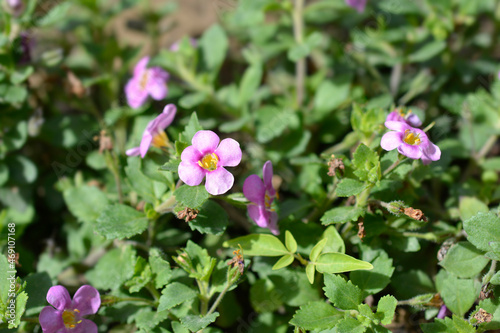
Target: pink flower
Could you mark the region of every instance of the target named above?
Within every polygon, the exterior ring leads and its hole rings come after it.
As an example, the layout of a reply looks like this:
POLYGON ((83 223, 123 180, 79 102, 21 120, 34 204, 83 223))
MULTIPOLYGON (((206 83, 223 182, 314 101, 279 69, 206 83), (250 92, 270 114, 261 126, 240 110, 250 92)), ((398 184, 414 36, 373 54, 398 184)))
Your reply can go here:
POLYGON ((175 116, 176 112, 176 106, 173 104, 169 104, 164 107, 164 111, 149 123, 143 133, 142 139, 139 147, 135 147, 127 150, 126 153, 129 156, 136 156, 140 155, 143 159, 144 158, 151 145, 158 148, 162 148, 168 146, 168 139, 164 129, 168 127, 172 122, 175 116))
POLYGON ((137 108, 144 104, 149 94, 155 100, 164 99, 167 95, 168 90, 166 84, 169 77, 168 73, 159 67, 146 68, 149 61, 149 57, 143 57, 137 64, 134 69, 133 77, 128 82, 125 87, 125 92, 129 106, 133 108, 137 108))
POLYGON ((421 159, 423 164, 428 164, 432 161, 436 161, 440 159, 441 153, 440 149, 429 140, 426 134, 422 130, 414 128, 404 122, 394 121, 386 121, 385 126, 393 131, 384 134, 381 140, 381 147, 385 150, 389 151, 397 148, 400 153, 412 159, 421 159))
POLYGON ((82 318, 83 316, 97 313, 101 303, 99 292, 93 287, 89 285, 84 285, 77 290, 72 301, 66 288, 62 286, 58 285, 50 288, 47 294, 47 301, 54 307, 48 306, 43 308, 39 316, 39 321, 44 333, 98 333, 97 325, 93 322, 87 319, 82 318))
POLYGON ((24 4, 22 0, 6 0, 6 1, 8 5, 11 9, 14 16, 20 16, 24 10, 24 4))
POLYGON ((272 185, 273 170, 272 161, 267 161, 263 167, 263 182, 257 174, 250 175, 245 181, 243 187, 244 196, 253 203, 247 206, 249 216, 255 221, 257 225, 263 228, 269 228, 273 234, 278 235, 279 231, 277 226, 278 216, 276 212, 270 207, 277 194, 272 185))
POLYGON ((401 109, 396 109, 389 114, 386 119, 386 122, 391 121, 397 121, 404 122, 413 127, 420 127, 422 124, 422 122, 416 114, 413 114, 411 110, 406 113, 401 109))
POLYGON ((365 9, 366 4, 367 0, 345 0, 347 5, 351 7, 356 9, 360 13, 364 11, 365 9))
POLYGON ((200 130, 192 137, 192 146, 185 148, 181 155, 181 162, 178 168, 179 177, 185 183, 190 186, 195 186, 200 184, 206 175, 205 189, 212 195, 219 195, 225 193, 233 186, 234 180, 234 176, 223 167, 235 167, 241 162, 242 154, 239 143, 233 139, 228 138, 221 141, 215 132, 207 130, 200 130))

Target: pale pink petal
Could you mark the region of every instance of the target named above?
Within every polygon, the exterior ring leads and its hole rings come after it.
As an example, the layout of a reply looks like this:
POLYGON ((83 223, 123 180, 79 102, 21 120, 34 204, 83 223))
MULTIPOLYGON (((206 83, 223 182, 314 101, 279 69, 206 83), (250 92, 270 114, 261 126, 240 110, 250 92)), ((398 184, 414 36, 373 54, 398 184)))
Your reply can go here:
POLYGON ((246 198, 250 201, 260 205, 264 205, 265 201, 265 193, 266 189, 262 181, 259 176, 254 174, 247 177, 243 185, 243 193, 246 198))
POLYGON ((149 69, 153 79, 163 81, 164 83, 168 80, 170 76, 168 72, 159 67, 152 67, 149 69))
POLYGON ((57 309, 61 311, 71 306, 71 299, 69 293, 65 287, 58 285, 51 287, 48 291, 46 299, 47 299, 48 303, 55 307, 57 309))
POLYGON ((216 150, 220 140, 217 134, 212 131, 208 130, 200 130, 193 136, 192 141, 193 146, 203 155, 210 154, 216 150))
POLYGON ((129 156, 139 156, 140 154, 140 147, 136 147, 129 149, 126 151, 126 155, 129 156))
POLYGON ((242 152, 239 144, 236 140, 229 138, 225 138, 227 139, 222 140, 219 145, 215 152, 219 159, 219 166, 228 166, 233 167, 238 165, 241 161, 242 156, 242 152))
POLYGON ((83 285, 78 289, 73 298, 73 307, 79 310, 81 316, 97 313, 101 303, 100 295, 98 291, 93 287, 89 285, 83 285))
POLYGON ((248 213, 250 217, 258 226, 263 228, 267 228, 269 224, 269 215, 264 206, 261 205, 257 205, 251 204, 247 206, 248 213))
POLYGON ((184 162, 189 162, 193 164, 196 164, 202 159, 203 155, 193 146, 189 146, 185 148, 181 154, 181 160, 184 162))
POLYGON ((55 333, 61 329, 66 329, 62 317, 62 311, 54 309, 50 306, 46 306, 41 310, 39 317, 39 322, 41 326, 44 333, 55 333))
POLYGON ((428 158, 429 162, 423 164, 427 164, 431 162, 430 161, 435 161, 439 160, 441 156, 441 152, 439 147, 431 142, 429 141, 427 146, 425 148, 421 146, 423 154, 422 159, 423 163, 424 161, 424 156, 427 161, 428 158))
POLYGON ((403 116, 402 118, 398 111, 394 111, 390 112, 386 119, 386 122, 391 121, 404 121, 404 120, 403 116))
POLYGON ((79 325, 78 323, 75 328, 71 330, 68 330, 68 333, 96 333, 98 332, 98 328, 96 324, 90 320, 86 319, 82 319, 82 321, 79 325))
POLYGON ((135 77, 141 77, 143 73, 144 70, 146 70, 149 60, 150 59, 149 56, 145 56, 138 62, 134 68, 133 75, 135 77))
POLYGON ((275 211, 271 211, 270 214, 270 220, 268 228, 269 228, 271 232, 275 235, 279 235, 280 233, 279 231, 277 221, 278 223, 278 215, 275 211))
POLYGON ((234 180, 234 176, 223 167, 218 167, 217 169, 206 174, 206 178, 205 187, 208 192, 213 195, 220 195, 226 193, 233 186, 234 180))
POLYGON ((274 189, 272 184, 273 172, 273 166, 271 161, 268 161, 264 164, 263 169, 263 179, 266 190, 268 194, 274 197, 276 195, 276 191, 274 189))
POLYGON ((198 165, 190 162, 183 161, 179 165, 178 170, 179 178, 185 183, 190 186, 196 186, 200 184, 205 176, 206 171, 198 165))
POLYGON ((154 78, 149 80, 146 86, 146 89, 153 99, 157 100, 161 100, 165 98, 167 96, 168 90, 166 84, 166 82, 160 79, 159 79, 154 78))
POLYGON ((383 149, 389 151, 394 149, 398 147, 403 144, 402 137, 402 133, 398 132, 391 131, 383 135, 382 139, 380 144, 383 149))
POLYGON ((162 129, 163 130, 169 126, 173 121, 175 117, 176 113, 177 110, 175 105, 173 104, 169 104, 164 107, 163 112, 156 118, 160 119, 158 121, 158 128, 162 129))
POLYGON ((420 127, 422 124, 422 122, 416 114, 411 113, 405 119, 408 124, 413 127, 420 127))
POLYGON ((149 148, 153 138, 151 133, 149 131, 145 131, 143 134, 143 136, 140 145, 140 154, 142 158, 144 158, 149 148))
POLYGON ((417 159, 421 158, 422 154, 422 150, 421 152, 419 145, 411 145, 404 143, 398 147, 399 154, 400 153, 412 159, 417 159))
POLYGON ((412 129, 409 125, 404 122, 396 121, 386 121, 385 124, 386 127, 392 130, 400 132, 403 132, 408 129, 412 129))
POLYGON ((141 88, 139 83, 136 79, 132 78, 128 82, 125 87, 125 92, 127 100, 128 105, 133 108, 138 108, 146 102, 148 95, 147 91, 141 88))

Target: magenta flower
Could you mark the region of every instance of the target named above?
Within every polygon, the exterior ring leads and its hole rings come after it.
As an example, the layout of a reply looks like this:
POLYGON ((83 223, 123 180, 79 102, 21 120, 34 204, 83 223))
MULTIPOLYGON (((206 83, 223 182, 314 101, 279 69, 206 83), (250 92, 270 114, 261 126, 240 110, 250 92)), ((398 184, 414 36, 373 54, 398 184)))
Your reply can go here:
POLYGON ((166 84, 169 77, 168 73, 159 67, 146 68, 149 61, 149 57, 143 57, 137 64, 134 69, 133 76, 128 82, 125 87, 125 92, 129 106, 133 108, 137 108, 144 104, 149 94, 155 100, 164 99, 167 95, 168 90, 166 84))
POLYGON ((355 9, 360 13, 364 11, 365 9, 366 4, 367 0, 345 0, 347 5, 355 9))
POLYGON ((207 130, 200 130, 192 137, 192 146, 185 148, 181 155, 181 162, 178 168, 179 177, 185 183, 190 186, 195 186, 200 184, 206 175, 205 189, 212 195, 219 195, 225 193, 233 186, 234 180, 234 176, 223 167, 235 167, 241 162, 242 154, 239 143, 233 139, 227 138, 221 141, 215 132, 207 130))
POLYGON ((22 0, 6 0, 7 4, 11 9, 14 16, 20 16, 24 10, 24 4, 22 0))
POLYGON ((249 216, 254 220, 257 225, 263 228, 269 228, 273 234, 277 235, 280 233, 277 225, 278 217, 277 213, 270 207, 277 194, 272 185, 273 169, 271 161, 267 161, 263 167, 263 182, 258 175, 254 174, 250 175, 245 181, 243 187, 244 196, 253 203, 247 206, 249 216))
POLYGON ((389 151, 397 148, 400 153, 412 159, 421 159, 423 164, 428 164, 432 161, 436 161, 440 159, 441 153, 440 149, 429 140, 425 132, 419 129, 413 128, 404 122, 394 121, 386 121, 385 126, 393 131, 384 134, 381 140, 381 147, 385 150, 389 151))
POLYGON ((47 301, 54 307, 48 306, 43 308, 39 316, 39 321, 44 333, 98 333, 97 325, 92 321, 83 318, 83 316, 97 313, 101 303, 99 292, 93 287, 89 285, 84 285, 77 290, 72 301, 66 288, 62 286, 58 285, 50 288, 47 294, 47 301))
POLYGON ((149 123, 143 133, 142 139, 139 147, 135 147, 127 150, 125 155, 132 156, 136 156, 140 155, 143 159, 144 158, 151 145, 160 149, 169 145, 168 139, 166 134, 164 130, 171 124, 175 116, 176 112, 176 106, 173 104, 169 104, 164 107, 163 112, 153 120, 149 123))
POLYGON ((422 124, 422 122, 416 114, 412 113, 411 109, 406 113, 401 109, 396 109, 389 114, 386 119, 386 122, 391 121, 397 121, 404 122, 413 127, 420 127, 422 124))

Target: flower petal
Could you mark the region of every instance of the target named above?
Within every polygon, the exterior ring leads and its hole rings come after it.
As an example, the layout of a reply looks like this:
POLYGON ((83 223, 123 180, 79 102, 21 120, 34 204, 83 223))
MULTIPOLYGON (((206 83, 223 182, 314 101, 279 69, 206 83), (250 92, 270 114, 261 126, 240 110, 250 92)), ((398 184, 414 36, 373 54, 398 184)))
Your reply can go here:
POLYGON ((252 204, 247 206, 248 213, 250 217, 258 226, 263 228, 267 228, 269 224, 269 215, 264 206, 260 205, 254 205, 252 204))
POLYGON ((153 138, 152 134, 149 131, 145 130, 140 144, 140 154, 142 158, 144 158, 149 148, 153 138))
POLYGON ((263 179, 266 190, 268 194, 274 197, 276 195, 276 191, 273 187, 272 181, 273 175, 273 166, 271 161, 269 160, 264 164, 263 169, 263 179))
POLYGON ((168 89, 165 81, 161 79, 155 78, 153 78, 149 80, 147 84, 146 89, 153 99, 157 100, 161 100, 165 98, 166 97, 168 93, 168 89))
POLYGON ((441 156, 441 152, 439 147, 431 142, 429 141, 427 146, 425 147, 421 147, 423 153, 422 160, 423 163, 426 164, 430 163, 430 161, 435 161, 439 160, 441 156), (425 157, 425 162, 424 160, 425 157))
POLYGON ((48 291, 46 299, 47 299, 48 303, 55 307, 57 309, 61 311, 71 306, 71 299, 69 293, 65 287, 58 285, 51 287, 48 291))
POLYGON ((68 329, 68 332, 75 333, 96 333, 98 332, 98 328, 96 324, 90 320, 86 319, 82 319, 82 322, 76 325, 77 326, 70 331, 68 329))
POLYGON ((234 180, 234 176, 228 171, 222 167, 218 167, 217 169, 206 174, 206 179, 205 186, 208 192, 213 195, 218 195, 226 193, 233 186, 234 180))
POLYGON ((171 124, 175 117, 177 109, 175 105, 173 104, 169 104, 164 107, 164 108, 162 113, 157 117, 158 121, 158 128, 159 128, 163 130, 169 126, 171 124))
POLYGON ((126 151, 126 155, 129 156, 139 156, 140 154, 140 147, 136 147, 129 149, 126 151))
POLYGON ((196 186, 200 184, 205 176, 206 172, 205 170, 196 164, 189 162, 182 161, 179 165, 178 170, 179 178, 185 183, 190 186, 196 186))
POLYGON ((400 132, 403 132, 408 129, 412 129, 409 125, 404 122, 398 121, 386 121, 385 124, 386 127, 392 130, 400 132))
POLYGON ((142 76, 142 72, 146 69, 150 58, 148 57, 150 56, 146 56, 142 58, 141 59, 136 65, 134 68, 133 75, 134 77, 138 77, 142 76))
POLYGON ((262 181, 258 175, 254 174, 247 177, 243 185, 243 193, 246 198, 250 201, 260 205, 264 205, 265 201, 265 193, 266 189, 262 181))
POLYGON ((398 111, 394 111, 390 112, 386 119, 386 122, 391 121, 404 121, 404 120, 403 116, 402 118, 398 111))
POLYGON ((422 124, 422 122, 416 114, 411 113, 406 117, 406 121, 410 126, 415 127, 420 127, 422 124))
POLYGON ((203 155, 210 153, 212 153, 216 150, 220 140, 217 134, 212 131, 208 130, 200 130, 193 136, 192 141, 193 146, 203 155))
POLYGON ((421 158, 422 154, 422 151, 421 151, 419 146, 415 145, 411 145, 404 143, 398 147, 398 151, 402 154, 412 159, 417 159, 421 158))
POLYGON ((219 158, 219 166, 228 166, 233 167, 238 165, 241 161, 242 156, 242 152, 239 144, 236 140, 229 138, 225 138, 227 139, 222 140, 219 145, 217 149, 216 148, 215 153, 219 158))
POLYGON ((54 333, 61 329, 65 328, 65 326, 62 317, 62 312, 59 310, 57 310, 50 306, 46 306, 41 310, 39 317, 39 322, 41 326, 44 333, 54 333))
POLYGON ((271 211, 270 214, 270 220, 268 228, 269 228, 271 232, 275 235, 279 235, 280 233, 277 222, 278 222, 278 216, 277 212, 273 211, 271 211))
POLYGON ((185 148, 181 154, 181 160, 184 162, 190 162, 196 164, 202 159, 203 155, 193 146, 189 146, 185 148))
POLYGON ((100 295, 98 291, 93 287, 89 285, 83 285, 78 289, 73 298, 73 304, 72 304, 74 308, 79 310, 81 316, 97 313, 101 303, 100 295))
POLYGON ((133 78, 128 81, 125 87, 125 93, 127 100, 128 105, 134 109, 138 108, 144 104, 147 100, 148 94, 146 90, 141 89, 139 82, 133 78))
POLYGON ((380 144, 383 149, 387 151, 390 151, 398 147, 402 144, 403 144, 402 137, 402 133, 400 132, 391 131, 383 135, 382 139, 380 144))

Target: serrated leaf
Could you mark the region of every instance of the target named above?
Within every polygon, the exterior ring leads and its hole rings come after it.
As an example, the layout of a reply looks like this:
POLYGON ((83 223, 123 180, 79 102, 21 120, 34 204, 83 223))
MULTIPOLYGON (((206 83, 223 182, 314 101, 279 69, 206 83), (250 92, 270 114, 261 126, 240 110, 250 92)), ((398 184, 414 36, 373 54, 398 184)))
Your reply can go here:
POLYGON ((228 216, 225 210, 218 203, 211 200, 208 200, 199 208, 199 212, 196 218, 189 222, 189 226, 192 230, 196 230, 201 233, 205 234, 220 235, 225 231, 228 224, 228 216))
POLYGON ((330 305, 322 301, 308 303, 301 307, 294 315, 289 324, 308 330, 317 330, 333 328, 336 323, 344 317, 344 313, 336 309, 330 305))
MULTIPOLYGON (((185 129, 182 133, 182 141, 188 144, 192 142, 192 138, 198 131, 203 130, 203 129, 198 120, 197 113, 193 112, 188 123, 185 128, 185 129)), ((177 141, 176 143, 176 149, 177 147, 177 141)))
POLYGON ((339 321, 335 326, 335 332, 342 333, 362 333, 366 331, 367 327, 364 326, 360 321, 355 318, 351 317, 345 317, 345 318, 339 321))
POLYGON ((361 182, 354 179, 346 178, 344 178, 339 182, 335 191, 336 195, 340 197, 347 197, 361 193, 367 186, 367 185, 361 182))
POLYGON ((165 287, 160 298, 159 302, 158 311, 170 310, 172 308, 178 305, 194 298, 198 295, 194 290, 183 284, 178 282, 173 282, 165 287))
POLYGON ((391 281, 391 277, 394 271, 393 262, 392 258, 388 257, 387 253, 383 252, 376 258, 372 261, 373 269, 369 271, 365 270, 355 271, 350 274, 350 277, 353 283, 360 287, 365 293, 370 294, 375 294, 379 292, 385 288, 391 281))
POLYGON ((356 169, 354 173, 360 180, 365 181, 369 181, 374 183, 380 180, 381 176, 381 172, 379 158, 378 154, 362 143, 357 147, 357 148, 353 155, 353 164, 356 169))
POLYGON ((331 274, 363 269, 373 269, 372 264, 361 260, 359 260, 347 255, 339 253, 324 253, 319 256, 318 260, 314 263, 316 266, 316 270, 321 273, 331 273, 331 274))
POLYGON ((203 205, 209 197, 209 193, 206 191, 205 186, 200 185, 196 186, 183 185, 176 189, 174 193, 176 200, 184 206, 195 209, 203 205))
POLYGON ((91 285, 98 289, 104 289, 102 290, 110 289, 115 290, 119 288, 122 284, 133 276, 136 262, 136 251, 130 246, 121 246, 123 247, 113 249, 108 252, 102 257, 99 260, 96 266, 92 270, 88 271, 85 275, 91 285))
POLYGON ((491 249, 489 245, 490 242, 500 242, 500 218, 495 214, 490 212, 486 213, 479 212, 479 213, 468 219, 464 223, 464 229, 467 234, 467 239, 475 246, 479 249, 485 251, 490 251, 491 249))
POLYGON ((291 253, 295 253, 297 250, 297 243, 295 239, 291 233, 289 232, 291 231, 286 230, 285 233, 285 243, 286 247, 291 253))
POLYGON ((81 221, 89 223, 94 223, 109 202, 106 195, 96 187, 84 185, 79 187, 73 187, 68 189, 63 192, 64 199, 71 213, 81 221))
POLYGON ((28 298, 28 294, 24 291, 18 294, 17 295, 15 301, 15 318, 13 318, 13 321, 9 321, 8 327, 9 329, 16 328, 18 327, 21 322, 21 319, 25 311, 26 306, 28 298))
POLYGON ((216 320, 216 319, 219 315, 219 313, 218 312, 214 312, 210 314, 203 317, 195 315, 191 315, 181 318, 181 321, 183 325, 193 332, 196 332, 203 329, 216 320))
POLYGON ((324 288, 325 294, 335 306, 341 309, 346 310, 356 310, 363 300, 362 293, 361 289, 354 285, 349 281, 344 280, 341 276, 333 274, 324 274, 324 280, 325 286, 324 288))
POLYGON ((472 278, 481 272, 490 260, 484 256, 484 253, 476 248, 470 242, 459 242, 451 247, 444 258, 439 264, 449 272, 454 274, 459 277, 464 278, 472 278))
POLYGON ((314 278, 316 269, 314 264, 308 263, 305 270, 309 283, 312 284, 314 283, 314 278))
POLYGON ((323 250, 328 240, 329 239, 325 238, 321 240, 311 249, 310 256, 309 256, 311 261, 314 262, 315 262, 323 250))
POLYGON ((172 277, 172 271, 170 265, 170 263, 162 258, 159 253, 156 249, 150 250, 149 263, 151 267, 152 271, 154 275, 155 287, 158 289, 163 287, 169 282, 172 277))
POLYGON ((380 299, 377 306, 376 316, 379 318, 382 325, 387 325, 391 323, 393 319, 395 312, 396 307, 397 305, 397 301, 395 297, 391 295, 386 295, 381 298, 380 299))
POLYGON ((329 225, 333 223, 345 223, 353 221, 357 221, 359 217, 364 215, 365 211, 363 208, 352 206, 343 206, 339 207, 336 207, 332 209, 327 211, 320 219, 323 225, 329 225))
POLYGON ((274 236, 266 234, 252 234, 245 236, 240 237, 224 242, 223 245, 225 247, 230 247, 237 248, 241 247, 245 255, 254 256, 282 256, 290 253, 278 238, 274 236))
POLYGON ((272 270, 277 270, 285 267, 290 265, 294 260, 294 256, 290 254, 287 254, 279 259, 276 263, 277 264, 273 265, 272 270))
POLYGON ((143 212, 140 212, 128 206, 120 204, 108 205, 96 220, 96 231, 108 239, 121 239, 128 238, 141 233, 147 228, 149 220, 148 219, 143 212))
POLYGON ((489 211, 488 207, 485 203, 474 197, 461 197, 459 205, 460 216, 463 221, 467 220, 475 215, 480 212, 486 213, 489 211))

